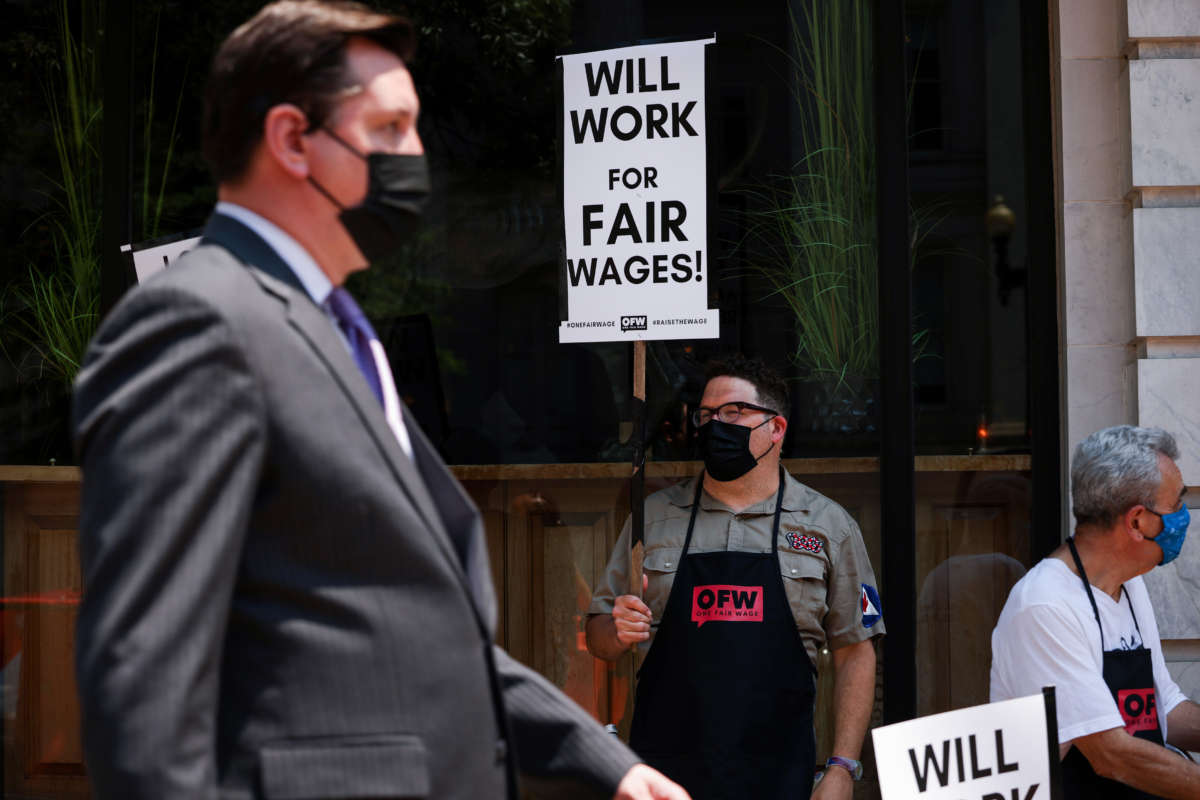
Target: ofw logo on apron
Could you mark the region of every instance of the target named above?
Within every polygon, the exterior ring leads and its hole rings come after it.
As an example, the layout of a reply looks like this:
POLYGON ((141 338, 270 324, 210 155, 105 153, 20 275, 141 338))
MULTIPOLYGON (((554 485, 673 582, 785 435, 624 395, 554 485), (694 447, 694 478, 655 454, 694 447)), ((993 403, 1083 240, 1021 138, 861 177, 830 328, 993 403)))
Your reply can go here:
POLYGON ((1124 721, 1125 730, 1132 735, 1138 731, 1147 730, 1155 730, 1159 728, 1159 723, 1156 702, 1156 693, 1154 687, 1145 689, 1124 689, 1118 690, 1117 697, 1119 709, 1124 721))
POLYGON ((763 586, 718 585, 694 585, 691 620, 696 622, 698 627, 707 622, 716 621, 738 621, 759 622, 763 621, 763 586))

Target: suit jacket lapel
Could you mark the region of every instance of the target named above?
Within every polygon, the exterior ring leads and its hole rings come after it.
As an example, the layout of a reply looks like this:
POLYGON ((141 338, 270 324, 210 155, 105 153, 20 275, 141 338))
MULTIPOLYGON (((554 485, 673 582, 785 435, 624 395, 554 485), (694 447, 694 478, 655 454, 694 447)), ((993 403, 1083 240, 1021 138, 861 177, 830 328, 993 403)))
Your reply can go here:
POLYGON ((443 520, 414 462, 402 450, 386 420, 383 411, 327 316, 311 299, 292 271, 273 249, 253 231, 235 220, 218 214, 212 217, 205 229, 204 240, 224 247, 246 264, 265 291, 280 301, 286 310, 287 321, 318 355, 326 365, 338 386, 347 394, 403 489, 447 557, 453 562, 461 577, 464 567, 443 524, 443 520))

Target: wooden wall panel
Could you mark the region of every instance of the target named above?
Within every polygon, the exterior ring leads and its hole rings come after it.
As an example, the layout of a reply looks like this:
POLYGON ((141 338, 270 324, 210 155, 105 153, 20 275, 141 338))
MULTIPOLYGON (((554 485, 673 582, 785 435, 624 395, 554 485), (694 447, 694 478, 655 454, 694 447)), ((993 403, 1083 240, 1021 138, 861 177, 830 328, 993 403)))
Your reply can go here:
POLYGON ((5 796, 70 800, 91 796, 83 763, 78 696, 74 676, 74 632, 78 601, 83 588, 78 559, 78 486, 71 484, 31 484, 6 486, 4 532, 5 654, 10 654, 9 639, 19 637, 19 648, 4 669, 19 669, 15 709, 4 708, 5 796))
POLYGON ((584 625, 593 587, 602 574, 628 511, 627 482, 609 478, 590 480, 557 479, 531 480, 519 479, 498 482, 503 490, 487 492, 480 481, 465 483, 488 520, 489 552, 503 554, 492 559, 496 585, 505 587, 503 644, 513 656, 546 676, 600 721, 627 725, 631 707, 632 658, 613 665, 594 658, 585 650, 584 625))
MULTIPOLYGON (((588 656, 582 637, 588 599, 603 571, 629 509, 628 480, 617 476, 623 465, 582 465, 613 469, 574 474, 563 465, 512 467, 508 473, 483 472, 464 483, 482 512, 499 606, 498 640, 517 658, 537 668, 602 722, 615 722, 626 735, 632 709, 633 657, 611 664, 588 656)), ((9 483, 4 485, 4 673, 4 795, 10 797, 74 800, 90 796, 82 762, 73 669, 73 628, 81 581, 77 564, 78 483, 9 483)), ((913 652, 919 666, 921 714, 986 701, 991 629, 1011 586, 1024 570, 1030 553, 1028 472, 953 470, 917 475, 917 570, 919 629, 913 652)), ((843 504, 859 523, 878 577, 882 578, 879 493, 877 476, 866 463, 861 470, 828 473, 806 468, 800 479, 843 504)), ((833 727, 831 658, 822 654, 816 724, 821 749, 828 750, 833 727)), ((650 471, 647 494, 692 473, 694 464, 650 471)), ((881 585, 886 616, 887 588, 881 585)))

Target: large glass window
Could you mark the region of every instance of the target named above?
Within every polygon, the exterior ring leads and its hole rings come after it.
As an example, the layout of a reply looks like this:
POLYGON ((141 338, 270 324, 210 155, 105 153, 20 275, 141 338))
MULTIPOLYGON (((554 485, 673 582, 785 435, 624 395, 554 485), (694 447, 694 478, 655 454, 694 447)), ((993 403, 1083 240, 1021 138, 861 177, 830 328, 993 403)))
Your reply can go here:
POLYGON ((1023 273, 1028 215, 1024 213, 1027 146, 1024 136, 1019 2, 981 3, 953 0, 908 0, 908 62, 911 90, 909 170, 916 230, 913 275, 914 326, 924 338, 914 368, 918 453, 965 457, 971 471, 917 476, 917 713, 926 714, 988 701, 990 634, 1010 589, 1030 565, 1031 471, 1028 396, 1026 293, 1023 273))
MULTIPOLYGON (((409 384, 407 394, 432 401, 416 411, 485 512, 494 572, 503 601, 502 643, 516 656, 542 671, 600 719, 627 731, 632 705, 632 656, 612 665, 590 658, 582 639, 588 601, 629 509, 628 462, 632 451, 631 348, 628 344, 558 345, 559 276, 554 49, 590 50, 665 38, 716 35, 708 99, 717 209, 709 302, 722 312, 719 340, 649 342, 647 350, 648 493, 700 471, 691 414, 704 388, 704 362, 717 353, 735 351, 765 358, 787 376, 792 397, 784 464, 804 482, 844 505, 860 524, 876 571, 882 580, 877 452, 879 403, 871 2, 760 4, 578 1, 569 6, 562 29, 542 28, 541 53, 519 62, 494 55, 466 93, 447 81, 460 50, 440 48, 469 23, 449 20, 413 70, 425 101, 423 132, 442 196, 420 251, 403 267, 431 302, 415 310, 429 323, 403 322, 409 348, 392 356, 434 366, 409 384)), ((820 761, 833 747, 832 660, 821 654, 817 730, 820 761)), ((384 273, 375 270, 360 282, 368 301, 384 273)))
MULTIPOLYGON (((537 668, 598 718, 627 730, 632 700, 633 659, 613 665, 590 658, 582 637, 587 604, 628 512, 633 411, 629 344, 558 344, 561 207, 558 194, 556 53, 679 37, 716 35, 709 91, 716 205, 709 301, 721 314, 720 339, 650 342, 647 349, 647 493, 700 472, 691 413, 704 389, 704 361, 729 350, 765 358, 787 375, 791 392, 784 466, 802 481, 845 506, 861 527, 885 602, 916 607, 917 709, 927 713, 986 701, 990 630, 1010 586, 1030 564, 1030 478, 1026 298, 1021 278, 1031 226, 1052 224, 1025 214, 1027 162, 1018 0, 908 0, 907 83, 916 422, 916 591, 913 597, 889 597, 881 533, 879 392, 872 0, 785 0, 748 4, 695 0, 523 0, 507 3, 405 2, 420 31, 419 55, 412 67, 423 105, 420 128, 433 171, 435 195, 422 235, 395 258, 353 278, 351 287, 377 325, 408 408, 482 509, 501 612, 498 638, 516 657, 537 668)), ((98 70, 97 0, 68 0, 65 28, 52 3, 9 2, 0 11, 0 50, 15 68, 0 78, 0 121, 12 135, 0 161, 8 190, 0 200, 3 251, 0 386, 0 476, 3 504, 4 791, 38 797, 86 797, 69 653, 78 597, 76 472, 28 467, 72 462, 66 424, 69 376, 55 376, 39 328, 28 273, 72 275, 54 242, 65 164, 49 143, 67 98, 42 90, 62 76, 66 33, 98 70)), ((134 240, 202 227, 215 195, 199 154, 200 96, 210 54, 231 25, 255 12, 261 0, 190 3, 138 0, 134 41, 134 240)), ((817 721, 819 758, 829 751, 833 726, 831 659, 822 653, 817 721)), ((80 184, 99 199, 99 172, 80 184)))

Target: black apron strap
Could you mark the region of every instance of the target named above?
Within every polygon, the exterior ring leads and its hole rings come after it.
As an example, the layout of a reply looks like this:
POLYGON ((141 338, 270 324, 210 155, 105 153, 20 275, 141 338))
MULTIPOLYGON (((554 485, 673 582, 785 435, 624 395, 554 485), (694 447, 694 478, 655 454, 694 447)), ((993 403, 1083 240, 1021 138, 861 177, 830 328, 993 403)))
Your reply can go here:
MULTIPOLYGON (((786 472, 781 464, 779 470, 779 485, 773 519, 771 548, 773 553, 778 551, 778 535, 780 528, 782 506, 786 485, 786 472)), ((705 473, 702 471, 697 480, 685 541, 680 556, 680 561, 688 552, 702 496, 705 473)))
POLYGON ((786 480, 786 474, 782 465, 780 465, 779 472, 779 485, 776 504, 772 526, 772 535, 771 550, 775 553, 778 561, 778 536, 780 528, 782 505, 785 490, 786 480))
MULTIPOLYGON (((1068 538, 1067 542, 1093 610, 1094 616, 1100 629, 1102 652, 1105 651, 1103 628, 1100 619, 1096 602, 1090 584, 1073 540, 1073 536, 1068 538)), ((1132 601, 1124 584, 1120 588, 1128 603, 1132 619, 1137 633, 1141 637, 1140 629, 1133 606, 1132 601)))
POLYGON ((1136 618, 1136 614, 1132 604, 1132 600, 1127 591, 1124 584, 1122 584, 1122 591, 1129 605, 1131 616, 1137 632, 1140 638, 1142 638, 1140 631, 1140 627, 1136 618))
POLYGON ((685 540, 680 556, 680 563, 687 554, 689 548, 702 496, 705 473, 703 470, 698 476, 685 540))
POLYGON ((1067 538, 1067 543, 1069 547, 1094 614, 1095 619, 1100 630, 1101 644, 1101 653, 1106 652, 1107 648, 1105 647, 1103 629, 1098 610, 1091 587, 1081 560, 1074 542, 1074 536, 1067 538))

